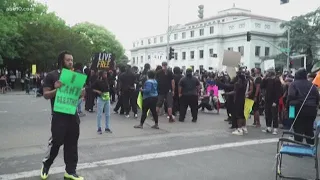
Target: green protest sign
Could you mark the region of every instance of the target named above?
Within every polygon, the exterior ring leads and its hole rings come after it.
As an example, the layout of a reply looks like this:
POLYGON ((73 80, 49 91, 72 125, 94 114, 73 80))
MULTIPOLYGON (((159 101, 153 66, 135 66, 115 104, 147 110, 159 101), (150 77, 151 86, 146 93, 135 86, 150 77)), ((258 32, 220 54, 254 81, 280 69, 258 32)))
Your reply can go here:
POLYGON ((76 112, 78 102, 83 86, 85 83, 87 77, 86 75, 71 71, 72 70, 62 69, 62 71, 59 79, 63 85, 57 90, 54 105, 53 111, 55 112, 59 112, 67 114, 70 114, 74 115, 76 112))

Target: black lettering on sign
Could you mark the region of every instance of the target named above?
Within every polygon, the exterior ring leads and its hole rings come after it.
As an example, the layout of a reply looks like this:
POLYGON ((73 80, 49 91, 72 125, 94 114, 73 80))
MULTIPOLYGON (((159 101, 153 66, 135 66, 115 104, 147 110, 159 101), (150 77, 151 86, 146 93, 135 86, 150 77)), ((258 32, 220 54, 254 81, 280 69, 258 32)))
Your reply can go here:
POLYGON ((74 83, 76 76, 75 74, 72 75, 71 84, 73 84, 74 83))

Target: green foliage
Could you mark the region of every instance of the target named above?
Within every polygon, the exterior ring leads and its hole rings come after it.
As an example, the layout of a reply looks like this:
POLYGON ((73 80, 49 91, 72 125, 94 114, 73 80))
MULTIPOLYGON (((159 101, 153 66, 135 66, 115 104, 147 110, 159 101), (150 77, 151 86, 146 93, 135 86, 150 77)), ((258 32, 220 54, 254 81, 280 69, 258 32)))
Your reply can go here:
POLYGON ((124 54, 124 50, 121 44, 116 40, 115 36, 104 27, 87 22, 78 24, 73 27, 67 26, 64 20, 55 15, 55 13, 49 13, 46 6, 33 0, 1 0, 0 5, 0 63, 2 59, 9 61, 20 60, 27 64, 37 64, 37 69, 43 71, 50 69, 57 61, 57 54, 65 49, 72 52, 74 57, 74 61, 86 64, 88 63, 92 54, 97 52, 106 51, 115 54, 117 59, 121 59, 124 54), (21 8, 29 9, 21 12, 21 8))
MULTIPOLYGON (((291 53, 307 54, 307 70, 311 71, 312 65, 316 62, 317 56, 317 52, 319 52, 320 32, 320 8, 318 8, 318 9, 305 15, 297 16, 298 17, 293 17, 291 21, 285 22, 280 26, 283 28, 290 29, 290 45, 291 53)), ((288 36, 287 31, 283 34, 286 38, 288 36)))

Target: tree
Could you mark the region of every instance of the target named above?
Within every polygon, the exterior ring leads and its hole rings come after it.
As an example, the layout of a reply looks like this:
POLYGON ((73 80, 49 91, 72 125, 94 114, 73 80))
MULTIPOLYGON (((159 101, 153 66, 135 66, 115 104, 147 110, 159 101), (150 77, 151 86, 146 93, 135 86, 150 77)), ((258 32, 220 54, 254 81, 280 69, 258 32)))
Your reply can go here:
POLYGON ((85 64, 89 62, 92 54, 96 52, 106 51, 115 54, 118 59, 121 59, 124 53, 124 50, 122 46, 112 33, 103 27, 90 23, 82 23, 72 27, 67 26, 64 20, 59 17, 54 13, 48 13, 46 6, 33 0, 1 0, 0 7, 0 66, 2 58, 6 65, 11 65, 14 71, 18 66, 21 70, 23 70, 32 64, 36 64, 39 71, 47 71, 57 63, 57 54, 64 50, 70 50, 74 57, 74 61, 85 64), (29 9, 26 11, 20 11, 13 8, 22 8, 29 9))
POLYGON ((78 33, 81 34, 92 43, 92 53, 102 52, 106 52, 114 54, 117 62, 123 57, 124 53, 124 49, 120 42, 116 39, 115 35, 113 34, 105 28, 88 22, 83 22, 85 23, 79 23, 72 27, 73 30, 78 33))
MULTIPOLYGON (((317 59, 317 52, 319 52, 319 47, 318 47, 320 40, 320 6, 318 9, 305 15, 297 16, 298 17, 293 17, 291 21, 285 22, 281 24, 282 29, 283 28, 290 29, 290 49, 291 53, 297 53, 306 54, 307 56, 307 70, 310 71, 312 67, 312 65, 316 63, 317 59)), ((288 30, 283 35, 287 37, 288 30)))

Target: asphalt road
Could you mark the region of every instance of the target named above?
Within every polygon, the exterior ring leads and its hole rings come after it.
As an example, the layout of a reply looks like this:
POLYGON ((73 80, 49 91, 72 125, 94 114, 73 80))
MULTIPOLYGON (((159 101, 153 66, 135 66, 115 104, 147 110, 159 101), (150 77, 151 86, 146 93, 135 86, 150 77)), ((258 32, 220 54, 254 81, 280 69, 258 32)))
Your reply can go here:
MULTIPOLYGON (((223 121, 225 114, 222 110, 221 114, 199 113, 199 122, 193 124, 190 117, 183 123, 177 122, 170 125, 165 117, 160 118, 160 130, 151 129, 152 121, 148 120, 144 129, 134 129, 133 126, 139 123, 139 120, 131 118, 127 119, 118 115, 112 115, 111 126, 114 133, 98 135, 96 131, 95 113, 89 114, 81 119, 81 133, 79 143, 79 156, 78 173, 82 175, 88 180, 166 180, 170 179, 179 180, 270 180, 275 179, 275 160, 277 136, 262 133, 260 129, 254 128, 249 128, 249 134, 241 137, 231 135, 228 124, 223 121)), ((39 179, 39 175, 42 159, 46 150, 47 141, 50 135, 50 109, 49 102, 43 99, 25 95, 8 95, 0 95, 0 179, 21 179, 28 180, 39 179)), ((284 173, 311 178, 315 176, 313 159, 288 157, 284 159, 284 173)), ((64 170, 63 154, 62 149, 51 170, 50 180, 62 179, 64 170)))

